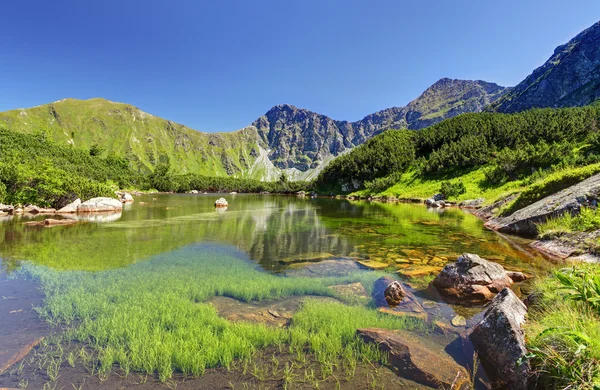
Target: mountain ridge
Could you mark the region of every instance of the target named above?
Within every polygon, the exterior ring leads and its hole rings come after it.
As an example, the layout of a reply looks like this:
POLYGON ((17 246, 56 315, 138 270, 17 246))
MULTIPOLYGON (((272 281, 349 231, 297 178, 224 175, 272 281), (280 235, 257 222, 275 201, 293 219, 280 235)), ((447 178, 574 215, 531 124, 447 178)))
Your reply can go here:
POLYGON ((506 113, 512 113, 534 108, 555 108, 587 105, 600 97, 600 22, 596 22, 590 27, 582 31, 566 43, 558 46, 548 60, 535 70, 503 97, 491 104, 488 110, 506 113))
POLYGON ((177 172, 195 172, 212 176, 230 176, 274 181, 283 173, 293 180, 311 179, 332 159, 388 129, 411 128, 417 129, 464 112, 478 112, 509 89, 493 83, 443 78, 439 80, 406 106, 388 108, 368 115, 357 121, 335 120, 327 116, 288 104, 276 105, 248 126, 232 132, 209 133, 197 131, 180 124, 143 111, 132 105, 99 98, 83 100, 67 98, 34 107, 0 112, 0 124, 11 130, 26 133, 42 132, 59 144, 66 143, 78 148, 88 149, 95 145, 101 146, 105 154, 112 153, 127 158, 136 169, 143 172, 151 171, 159 162, 170 162, 177 172))

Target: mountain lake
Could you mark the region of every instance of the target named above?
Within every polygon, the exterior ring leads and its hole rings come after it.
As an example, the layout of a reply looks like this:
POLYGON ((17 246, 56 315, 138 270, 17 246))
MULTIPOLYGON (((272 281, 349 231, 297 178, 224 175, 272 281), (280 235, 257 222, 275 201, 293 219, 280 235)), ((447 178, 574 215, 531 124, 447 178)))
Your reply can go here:
MULTIPOLYGON (((399 329, 411 335, 444 362, 449 358, 476 376, 475 388, 487 388, 484 370, 474 370, 458 337, 481 318, 483 308, 446 304, 430 283, 446 263, 454 262, 463 253, 475 253, 506 268, 535 276, 544 274, 550 263, 528 247, 528 240, 504 236, 486 229, 478 218, 459 208, 430 209, 418 204, 359 202, 338 199, 289 196, 232 194, 144 194, 125 206, 121 213, 64 216, 79 219, 75 225, 50 227, 24 225, 29 220, 43 220, 44 216, 9 216, 0 220, 0 255, 3 263, 0 278, 0 388, 64 389, 169 388, 186 389, 267 388, 304 389, 430 388, 421 381, 390 369, 385 356, 373 345, 357 341, 355 329, 369 327, 399 329), (374 283, 384 275, 400 280, 419 304, 411 309, 378 307, 374 283), (224 195, 230 207, 215 210, 214 201, 224 195)), ((513 286, 519 296, 527 293, 528 281, 513 286)))

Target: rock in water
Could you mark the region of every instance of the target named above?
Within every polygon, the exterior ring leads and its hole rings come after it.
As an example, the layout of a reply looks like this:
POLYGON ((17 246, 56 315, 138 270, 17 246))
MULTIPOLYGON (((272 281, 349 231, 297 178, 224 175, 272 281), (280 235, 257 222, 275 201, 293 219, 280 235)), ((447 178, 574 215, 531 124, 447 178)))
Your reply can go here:
POLYGON ((123 203, 129 203, 134 202, 134 199, 131 194, 127 193, 121 193, 120 197, 120 201, 123 203))
POLYGON ((421 340, 416 336, 403 331, 396 331, 372 328, 358 329, 357 334, 363 341, 376 344, 382 352, 389 354, 389 363, 399 371, 403 377, 434 388, 444 388, 456 390, 471 388, 469 377, 465 369, 456 363, 451 357, 440 350, 435 350, 427 346, 426 340, 421 340))
POLYGON ((77 209, 77 213, 100 212, 107 212, 122 211, 123 207, 122 203, 118 200, 113 198, 103 197, 96 197, 98 198, 93 198, 80 204, 77 209))
POLYGON ((24 211, 25 213, 36 214, 52 214, 56 212, 56 210, 52 208, 42 208, 34 205, 30 205, 26 207, 25 206, 24 211))
POLYGON ((527 309, 511 289, 504 288, 493 300, 485 312, 484 317, 472 330, 470 338, 478 352, 495 370, 498 377, 506 384, 506 388, 517 390, 526 390, 530 373, 530 367, 527 361, 524 333, 521 327, 525 320, 527 309))
MULTIPOLYGON (((398 312, 422 313, 424 312, 423 308, 414 295, 409 291, 403 287, 401 283, 389 277, 385 276, 375 280, 373 288, 372 297, 376 305, 380 308, 386 308, 391 307, 398 312)), ((384 311, 387 312, 394 314, 392 311, 384 311)))
POLYGON ((78 197, 76 200, 69 204, 63 207, 56 212, 58 213, 76 213, 79 205, 81 204, 81 201, 78 197))
POLYGON ((402 301, 406 295, 401 285, 398 281, 394 281, 388 285, 384 292, 385 299, 390 307, 395 307, 399 305, 402 301))
POLYGON ((438 276, 434 279, 433 284, 444 297, 453 302, 472 305, 481 304, 493 299, 494 295, 503 289, 513 284, 513 280, 509 276, 502 266, 496 263, 485 260, 475 254, 463 254, 458 258, 456 262, 445 266, 438 276))
POLYGON ((220 199, 216 200, 214 206, 218 208, 221 208, 228 207, 228 203, 225 198, 218 198, 220 199))

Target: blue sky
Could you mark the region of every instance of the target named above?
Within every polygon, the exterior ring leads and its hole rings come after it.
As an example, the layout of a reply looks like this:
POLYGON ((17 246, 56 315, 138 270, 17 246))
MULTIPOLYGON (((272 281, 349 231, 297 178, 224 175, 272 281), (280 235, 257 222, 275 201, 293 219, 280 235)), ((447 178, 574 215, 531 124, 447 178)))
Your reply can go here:
POLYGON ((497 1, 465 0, 391 1, 316 0, 122 1, 5 1, 0 26, 0 111, 43 104, 67 97, 84 99, 94 97, 130 103, 150 113, 205 131, 230 131, 246 126, 276 104, 289 103, 340 119, 355 120, 383 108, 404 105, 441 77, 481 79, 505 85, 515 85, 550 56, 555 48, 598 20, 600 5, 598 1, 509 0, 497 1))

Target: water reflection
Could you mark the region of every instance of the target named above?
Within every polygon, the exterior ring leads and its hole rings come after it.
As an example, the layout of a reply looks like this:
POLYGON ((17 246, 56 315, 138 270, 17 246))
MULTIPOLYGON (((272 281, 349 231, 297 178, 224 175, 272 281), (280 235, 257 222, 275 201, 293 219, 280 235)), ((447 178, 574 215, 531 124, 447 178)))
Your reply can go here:
POLYGON ((453 260, 462 252, 474 252, 519 269, 536 264, 538 257, 533 261, 507 241, 492 232, 485 230, 476 218, 457 209, 434 212, 419 205, 352 202, 341 200, 290 196, 250 195, 227 196, 229 203, 228 209, 215 211, 214 205, 215 195, 150 195, 140 196, 122 212, 109 215, 97 214, 70 216, 90 222, 111 222, 107 223, 86 223, 49 229, 27 229, 19 218, 6 219, 0 227, 0 253, 3 258, 26 259, 60 269, 97 270, 127 266, 156 254, 168 252, 192 243, 213 242, 234 245, 267 270, 280 271, 297 261, 316 261, 331 257, 368 258, 393 264, 405 261, 412 264, 425 263, 436 257, 453 260))

